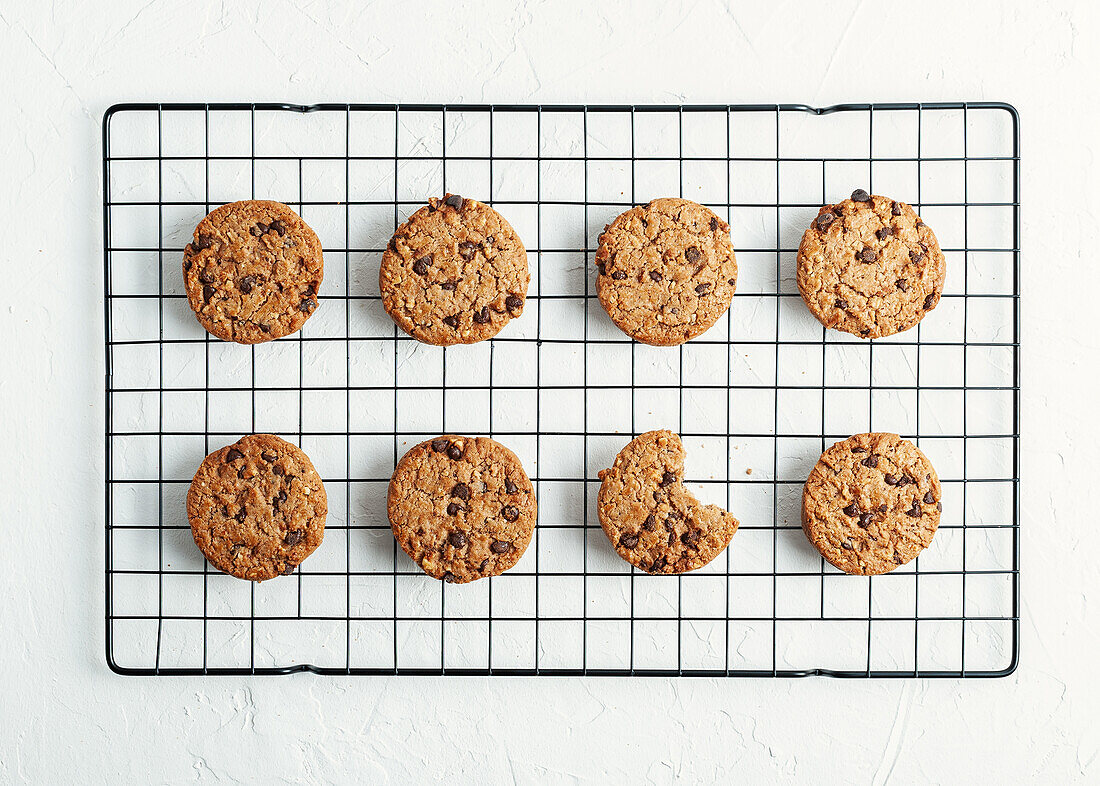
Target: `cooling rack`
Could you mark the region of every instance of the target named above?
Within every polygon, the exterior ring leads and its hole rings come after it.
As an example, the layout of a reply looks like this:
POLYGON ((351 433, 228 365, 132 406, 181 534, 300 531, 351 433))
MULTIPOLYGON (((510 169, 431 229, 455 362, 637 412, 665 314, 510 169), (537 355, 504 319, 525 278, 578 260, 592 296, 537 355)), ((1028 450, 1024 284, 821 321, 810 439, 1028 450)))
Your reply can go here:
POLYGON ((993 677, 1015 670, 1019 636, 1019 134, 1017 112, 1005 103, 845 104, 841 105, 625 106, 126 104, 109 108, 103 122, 106 395, 105 574, 106 660, 124 674, 378 674, 993 677), (395 227, 430 196, 448 191, 477 197, 506 215, 528 247, 533 279, 524 315, 489 342, 447 349, 421 345, 397 330, 381 308, 376 285, 379 257, 395 227), (536 535, 521 562, 505 575, 461 586, 429 580, 396 546, 385 517, 385 489, 393 465, 410 445, 441 432, 491 435, 516 451, 533 477, 540 508, 536 535), (905 200, 935 229, 949 264, 943 300, 915 330, 871 342, 821 328, 800 302, 794 275, 797 241, 821 204, 844 198, 857 187, 905 200), (592 259, 603 224, 631 205, 670 194, 705 203, 729 221, 741 271, 732 308, 709 332, 676 349, 632 343, 612 326, 595 299, 592 259), (252 348, 210 340, 189 312, 180 277, 181 252, 198 220, 216 205, 243 198, 274 198, 297 209, 323 240, 326 268, 321 307, 299 334, 252 348), (324 543, 292 576, 254 585, 211 570, 192 543, 183 502, 192 473, 206 453, 258 430, 277 433, 305 448, 323 476, 331 506, 324 543), (825 446, 867 429, 899 432, 926 451, 943 479, 943 518, 934 542, 918 559, 885 576, 851 577, 834 570, 808 545, 798 525, 801 484, 825 446), (596 474, 633 435, 658 426, 677 430, 688 448, 687 485, 701 499, 728 507, 743 522, 729 549, 702 570, 681 576, 650 576, 617 559, 595 519, 596 474))

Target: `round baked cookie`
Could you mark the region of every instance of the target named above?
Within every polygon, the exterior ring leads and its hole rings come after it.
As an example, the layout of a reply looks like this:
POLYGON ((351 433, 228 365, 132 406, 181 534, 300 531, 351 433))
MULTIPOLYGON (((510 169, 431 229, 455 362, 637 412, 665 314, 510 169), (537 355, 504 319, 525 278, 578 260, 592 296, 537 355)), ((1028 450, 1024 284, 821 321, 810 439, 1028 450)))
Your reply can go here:
POLYGON ((401 329, 418 340, 434 345, 472 344, 495 336, 510 320, 522 314, 530 277, 525 248, 510 224, 494 209, 474 199, 448 194, 442 199, 432 198, 397 229, 384 252, 380 268, 379 283, 384 309, 401 329))
POLYGON ((453 583, 464 583, 488 576, 499 575, 516 564, 531 541, 537 514, 534 488, 515 453, 490 438, 443 435, 414 446, 401 458, 389 482, 387 510, 394 536, 401 547, 429 576, 453 583))
POLYGON ((255 344, 279 338, 298 331, 318 306, 318 290, 323 278, 323 260, 321 244, 316 234, 292 209, 279 202, 260 200, 246 200, 223 205, 210 213, 196 226, 192 242, 186 246, 183 261, 183 278, 189 303, 203 327, 218 338, 243 344, 255 344))
POLYGON ((945 258, 932 231, 907 204, 857 189, 848 200, 823 207, 803 236, 798 250, 797 283, 802 296, 813 315, 824 325, 868 339, 885 337, 911 328, 939 303, 945 278, 945 258))
POLYGON ((802 508, 802 526, 808 538, 827 561, 846 573, 857 575, 873 575, 889 572, 913 559, 930 544, 937 529, 942 508, 940 482, 929 460, 916 446, 893 433, 863 433, 837 443, 825 451, 810 474, 804 488, 802 508))
POLYGON ((737 267, 728 224, 706 207, 685 199, 660 198, 622 213, 608 225, 600 236, 595 262, 598 270, 597 293, 601 304, 618 328, 640 342, 664 346, 681 344, 709 329, 729 308, 736 287, 737 267))
POLYGON ((680 437, 667 430, 645 432, 631 441, 618 454, 611 468, 599 472, 601 483, 597 501, 598 519, 611 544, 624 560, 650 573, 659 574, 677 574, 703 567, 726 548, 739 525, 735 517, 718 506, 701 504, 682 484, 685 453, 680 437))
POLYGON ((308 457, 296 446, 271 434, 252 434, 209 454, 201 464, 189 488, 186 505, 193 538, 208 561, 219 570, 240 578, 258 581, 289 574, 322 543, 327 512, 327 497, 322 481, 308 457))

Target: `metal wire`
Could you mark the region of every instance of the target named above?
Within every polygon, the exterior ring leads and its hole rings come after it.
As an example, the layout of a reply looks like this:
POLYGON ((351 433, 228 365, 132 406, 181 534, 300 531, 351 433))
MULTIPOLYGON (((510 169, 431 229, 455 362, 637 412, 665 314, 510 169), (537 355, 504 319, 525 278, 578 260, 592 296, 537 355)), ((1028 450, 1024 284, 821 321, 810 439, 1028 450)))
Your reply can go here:
POLYGON ((103 119, 105 356, 105 626, 107 663, 118 673, 139 675, 286 674, 676 675, 691 676, 1001 677, 1016 669, 1019 643, 1019 121, 1006 103, 974 103, 692 106, 121 104, 108 109, 103 119), (774 337, 739 337, 731 322, 687 345, 724 350, 725 383, 692 381, 685 368, 685 346, 675 359, 676 383, 649 382, 638 345, 592 322, 590 211, 618 212, 639 200, 637 170, 652 161, 676 166, 681 197, 685 194, 685 162, 724 165, 725 202, 707 202, 733 225, 741 207, 769 211, 775 245, 737 248, 737 253, 774 259, 774 286, 750 297, 774 310, 774 337), (392 209, 393 226, 422 199, 401 199, 402 166, 410 161, 438 163, 446 187, 449 167, 483 164, 489 172, 486 201, 499 207, 535 209, 529 253, 537 267, 528 301, 534 334, 508 334, 489 341, 486 383, 466 381, 441 349, 439 382, 409 379, 403 367, 416 343, 394 327, 376 335, 358 330, 355 310, 379 302, 377 293, 355 293, 353 256, 379 256, 383 249, 363 242, 352 230, 353 208, 392 209), (174 207, 204 214, 212 209, 211 164, 247 162, 250 194, 258 197, 256 164, 290 162, 297 170, 297 210, 332 208, 343 212, 343 230, 324 247, 328 271, 343 269, 343 288, 322 293, 330 308, 344 310, 336 336, 306 329, 280 342, 296 348, 297 384, 260 382, 264 361, 252 346, 242 378, 220 385, 211 372, 221 347, 207 335, 171 335, 167 312, 186 298, 163 271, 182 255, 182 244, 166 243, 174 207), (429 400, 438 402, 440 432, 463 410, 448 399, 466 394, 483 394, 488 418, 482 434, 533 445, 537 497, 564 486, 577 496, 583 521, 540 520, 528 557, 502 578, 484 580, 484 607, 442 584, 434 612, 407 605, 428 582, 392 543, 386 546, 389 566, 359 567, 352 558, 359 540, 389 531, 356 496, 388 483, 388 470, 354 465, 356 439, 376 437, 392 444, 391 466, 418 435, 402 428, 403 418, 429 400), (916 207, 962 210, 962 244, 943 249, 962 260, 962 291, 943 294, 948 303, 961 301, 961 339, 925 339, 922 326, 885 342, 867 342, 821 330, 818 338, 787 338, 784 330, 801 305, 797 292, 784 291, 783 271, 797 249, 783 243, 786 209, 814 209, 827 200, 830 166, 865 165, 868 191, 883 164, 916 166, 916 207), (962 501, 958 520, 944 519, 941 538, 960 536, 959 567, 921 567, 874 578, 844 577, 820 559, 817 569, 785 569, 779 561, 796 522, 783 521, 783 501, 803 485, 780 461, 789 439, 820 445, 848 436, 829 427, 829 394, 867 400, 867 423, 876 424, 876 397, 893 394, 914 404, 912 441, 944 440, 961 460, 942 480, 962 501), (327 438, 340 440, 343 470, 324 477, 331 502, 343 501, 330 517, 324 549, 343 549, 339 561, 308 560, 295 577, 269 583, 294 590, 291 611, 272 610, 267 585, 223 584, 216 570, 172 565, 172 543, 190 531, 180 501, 190 479, 172 456, 180 440, 199 440, 203 453, 239 438, 241 431, 219 429, 213 396, 247 394, 255 431, 261 395, 296 395, 297 428, 283 434, 301 444, 327 438), (719 439, 731 456, 735 441, 770 441, 770 473, 733 477, 728 459, 721 477, 686 478, 688 484, 722 483, 727 507, 746 520, 728 551, 706 570, 668 583, 609 561, 589 497, 599 485, 590 464, 599 447, 630 435, 593 425, 592 397, 629 390, 631 433, 638 434, 649 397, 673 390, 683 439, 719 439), (782 155, 786 118, 835 114, 866 117, 866 155, 824 156, 782 155), (342 117, 338 152, 298 154, 258 152, 257 115, 342 117), (850 639, 845 665, 789 665, 787 636, 836 624, 850 639), (1011 154, 972 155, 970 129, 978 111, 1005 112, 1011 125, 1011 154), (774 202, 733 200, 732 164, 774 165, 774 202), (972 292, 971 267, 983 252, 1011 255, 1012 292, 972 292), (971 200, 970 166, 996 162, 1011 166, 1012 198, 971 200), (922 172, 935 164, 962 165, 962 201, 921 201, 922 172), (1012 234, 999 244, 969 243, 972 209, 1010 208, 1012 234), (115 210, 156 208, 157 242, 130 243, 114 236, 115 210), (801 392, 820 396, 820 432, 784 428, 780 397, 801 392), (358 199, 351 168, 360 161, 392 165, 392 199, 358 199), (1011 332, 971 341, 972 307, 978 301, 1011 303, 1011 332), (353 428, 354 394, 392 393, 393 428, 353 428), (929 349, 957 349, 962 356, 961 384, 923 384, 922 354, 929 349), (583 244, 543 246, 550 207, 583 210, 583 244), (830 349, 867 348, 867 384, 829 384, 830 349), (599 163, 629 165, 629 193, 614 201, 592 199, 590 168, 599 163), (892 132, 880 120, 909 113, 917 122, 913 155, 876 156, 876 144, 892 132), (958 155, 924 155, 922 130, 946 115, 961 116, 958 155), (732 125, 748 116, 774 125, 773 155, 742 155, 732 125), (306 428, 307 394, 343 394, 343 430, 306 428), (705 155, 685 154, 685 119, 709 118, 725 129, 724 147, 705 155), (1013 409, 996 428, 973 433, 967 416, 983 393, 1010 393, 1013 409), (392 119, 392 149, 358 153, 351 129, 366 114, 392 119), (821 381, 802 384, 780 379, 783 351, 820 348, 821 381), (732 396, 749 392, 771 394, 771 428, 738 428, 732 396), (484 116, 488 125, 487 146, 476 154, 448 152, 449 131, 462 125, 455 117, 484 116), (1009 351, 1012 377, 1006 384, 977 384, 969 370, 971 353, 1009 351), (653 117, 669 120, 677 140, 674 154, 638 154, 636 130, 653 117), (535 198, 501 200, 494 191, 501 166, 533 165, 535 198), (343 199, 311 199, 304 168, 316 164, 343 165, 343 199), (820 166, 820 202, 783 199, 790 163, 820 166), (211 121, 227 113, 248 117, 248 154, 223 154, 211 121), (543 274, 567 254, 584 261, 583 291, 547 293, 543 274), (629 151, 619 155, 592 152, 593 124, 608 118, 629 123, 629 151), (920 402, 930 392, 962 397, 961 430, 937 429, 920 402), (401 149, 404 118, 424 113, 439 116, 440 145, 401 149), (118 167, 155 165, 156 199, 136 199, 113 183, 118 167), (201 200, 166 198, 166 171, 194 162, 202 168, 201 200), (771 380, 746 381, 733 374, 733 351, 756 347, 772 354, 771 380), (984 577, 1011 582, 1011 608, 987 614, 967 594, 984 577), (141 253, 158 263, 155 285, 116 287, 119 260, 141 253), (112 146, 112 123, 140 116, 156 122, 148 148, 112 146), (184 115, 201 117, 201 150, 165 153, 166 132, 184 115), (973 445, 1011 443, 1011 473, 984 473, 967 460, 973 445), (549 198, 543 167, 561 162, 580 163, 575 199, 549 198), (590 378, 597 351, 629 352, 629 386, 590 378), (566 155, 546 148, 547 119, 572 118, 580 126, 580 148, 566 155), (542 409, 566 393, 581 394, 580 430, 549 426, 542 409), (884 346, 912 357, 913 384, 879 384, 884 346), (542 355, 554 347, 578 351, 579 385, 544 372, 542 355), (770 536, 770 570, 739 568, 739 537, 770 536), (542 536, 575 537, 581 556, 571 570, 547 564, 542 536), (912 614, 876 609, 877 591, 893 581, 912 582, 912 614), (371 346, 385 352, 386 371, 370 384, 353 381, 353 360, 371 346), (738 514, 739 495, 760 489, 771 493, 771 523, 755 522, 738 514), (530 391, 535 413, 522 427, 500 421, 501 398, 530 391), (544 469, 554 451, 548 441, 574 440, 582 469, 571 475, 544 469), (340 344, 342 378, 316 380, 312 352, 334 341, 340 344), (192 431, 169 423, 177 393, 201 396, 203 410, 192 431), (202 383, 177 384, 174 352, 191 346, 200 350, 202 383), (968 559, 968 540, 1007 532, 991 569, 968 559), (697 396, 713 391, 724 408, 717 431, 696 427, 697 396), (575 336, 553 334, 544 308, 579 305, 575 336), (139 496, 155 488, 156 513, 129 519, 118 512, 122 495, 139 496), (519 155, 498 123, 532 119, 534 145, 519 155), (935 582, 957 580, 961 588, 957 614, 924 606, 938 597, 935 582), (124 327, 132 309, 154 307, 157 334, 134 337, 124 327), (991 629, 997 665, 969 662, 978 625, 991 629), (533 354, 534 382, 502 379, 514 357, 513 349, 533 354), (1011 517, 984 508, 983 487, 1011 489, 1011 517), (787 611, 803 584, 808 581, 821 594, 814 613, 787 611), (354 604, 363 585, 392 603, 392 609, 367 613, 354 604), (128 421, 118 409, 155 396, 153 421, 128 421), (129 381, 144 349, 154 351, 155 375, 142 385, 129 381), (726 594, 706 612, 693 607, 703 580, 726 594), (505 579, 532 597, 532 611, 516 610, 515 595, 492 590, 505 579), (771 641, 763 657, 745 656, 734 637, 771 641), (561 581, 571 581, 581 608, 560 612, 561 581), (909 664, 879 665, 882 649, 912 651, 909 664), (129 458, 138 440, 156 440, 155 455, 140 462, 129 458), (608 664, 600 639, 624 642, 621 662, 608 664), (600 605, 617 581, 625 597, 617 614, 600 605), (866 592, 866 601, 832 609, 825 598, 837 586, 845 602, 866 592), (742 579, 769 585, 751 598, 735 593, 742 579), (246 592, 243 608, 221 609, 225 592, 246 592), (154 581, 150 608, 130 582, 154 581), (660 666, 642 662, 655 643, 665 642, 660 666), (652 606, 653 587, 667 588, 667 607, 652 606), (311 649, 315 625, 328 626, 329 638, 311 649), (577 641, 554 649, 558 630, 569 630, 577 641), (954 629, 929 652, 928 632, 954 629), (280 654, 283 638, 306 648, 280 654), (770 613, 750 611, 770 596, 770 613), (702 656, 687 643, 692 635, 702 641, 702 656), (233 631, 213 644, 215 629, 233 631), (409 655, 423 644, 427 659, 409 655))

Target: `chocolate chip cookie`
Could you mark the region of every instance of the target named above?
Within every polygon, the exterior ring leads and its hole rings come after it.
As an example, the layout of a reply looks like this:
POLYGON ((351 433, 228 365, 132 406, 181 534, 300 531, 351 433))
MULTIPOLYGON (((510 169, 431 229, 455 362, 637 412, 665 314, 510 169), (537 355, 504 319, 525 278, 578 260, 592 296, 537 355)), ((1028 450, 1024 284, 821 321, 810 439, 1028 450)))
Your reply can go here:
POLYGON ((431 198, 426 206, 416 211, 395 233, 383 255, 379 277, 383 306, 395 323, 415 339, 434 345, 472 344, 495 336, 510 320, 522 314, 530 277, 525 248, 509 223, 491 207, 472 199, 448 193, 443 199, 431 198))
POLYGON ((309 459, 299 448, 274 435, 253 433, 208 455, 198 469, 189 489, 186 505, 193 538, 208 561, 219 570, 240 578, 258 581, 289 574, 322 543, 327 512, 327 497, 322 481, 309 459))
POLYGON ((888 336, 911 328, 939 303, 945 278, 945 258, 932 231, 907 204, 857 189, 848 200, 822 207, 801 241, 798 252, 797 282, 801 295, 812 313, 823 325, 869 339, 888 336))
POLYGON ((388 515, 396 539, 402 548, 429 576, 453 583, 464 583, 505 572, 520 559, 531 540, 537 512, 534 488, 515 453, 490 438, 444 435, 416 445, 403 456, 390 479, 388 494, 388 515))
POLYGON ((835 444, 824 452, 803 487, 802 526, 808 538, 827 561, 846 573, 857 575, 870 575, 886 573, 911 560, 930 544, 937 529, 942 508, 940 482, 927 457, 910 442, 890 433, 864 433, 835 444))
POLYGON ((737 519, 718 506, 700 504, 682 485, 685 451, 679 436, 667 430, 646 432, 634 439, 619 452, 612 467, 598 473, 601 482, 597 503, 598 518, 605 533, 618 554, 626 561, 652 574, 677 574, 703 567, 726 548, 739 525, 737 519))
POLYGON ((600 302, 616 326, 635 339, 648 344, 665 346, 681 344, 709 329, 729 308, 736 287, 737 265, 730 237, 730 227, 706 207, 684 199, 660 198, 622 213, 601 233, 595 261, 598 270, 597 291, 600 302))
POLYGON ((248 200, 223 205, 210 213, 196 227, 192 242, 186 246, 183 261, 183 276, 189 303, 203 327, 218 338, 243 344, 255 344, 279 338, 299 330, 318 306, 318 292, 323 276, 323 259, 320 241, 312 229, 288 206, 274 201, 248 200))

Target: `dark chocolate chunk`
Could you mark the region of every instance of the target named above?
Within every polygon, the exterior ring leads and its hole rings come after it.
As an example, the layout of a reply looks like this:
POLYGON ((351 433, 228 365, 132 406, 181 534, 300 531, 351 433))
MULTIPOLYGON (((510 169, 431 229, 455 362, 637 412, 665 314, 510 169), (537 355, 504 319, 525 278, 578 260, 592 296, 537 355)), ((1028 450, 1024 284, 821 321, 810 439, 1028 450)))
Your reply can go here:
POLYGON ((862 189, 855 189, 851 195, 851 200, 857 202, 871 202, 871 195, 866 191, 862 189))
POLYGON ((511 542, 505 541, 494 540, 490 547, 492 552, 498 554, 504 554, 509 552, 512 548, 511 542))
POLYGON ((467 536, 462 532, 458 531, 454 531, 450 533, 448 540, 451 546, 455 548, 461 548, 465 546, 467 542, 467 536))
POLYGON ((226 454, 225 460, 228 462, 236 461, 237 460, 243 458, 243 453, 235 448, 230 448, 226 454))
POLYGON ((619 540, 619 544, 625 548, 631 549, 637 546, 639 539, 638 535, 634 534, 623 534, 619 540))

